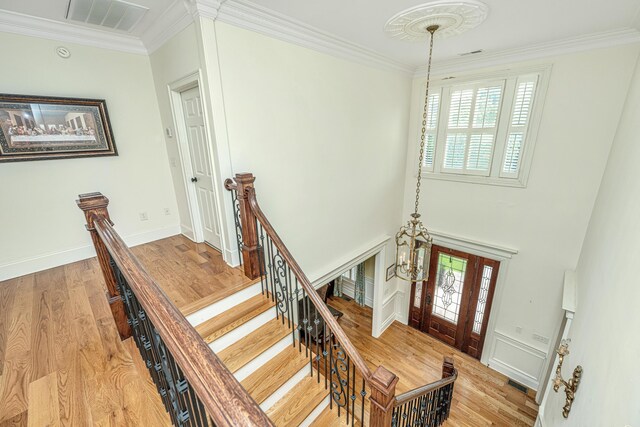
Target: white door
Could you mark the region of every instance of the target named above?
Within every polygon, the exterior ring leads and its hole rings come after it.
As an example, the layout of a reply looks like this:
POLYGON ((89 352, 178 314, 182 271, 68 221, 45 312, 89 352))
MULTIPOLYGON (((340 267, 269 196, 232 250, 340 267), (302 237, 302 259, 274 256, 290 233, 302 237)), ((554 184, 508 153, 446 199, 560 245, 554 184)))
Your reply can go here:
MULTIPOLYGON (((202 105, 198 86, 181 93, 182 104, 193 175, 187 185, 194 185, 197 198, 198 211, 193 217, 200 222, 203 235, 205 241, 217 248, 221 248, 221 238, 216 214, 217 210, 213 188, 213 174, 204 122, 202 105)), ((198 228, 198 224, 194 224, 194 228, 198 228)))

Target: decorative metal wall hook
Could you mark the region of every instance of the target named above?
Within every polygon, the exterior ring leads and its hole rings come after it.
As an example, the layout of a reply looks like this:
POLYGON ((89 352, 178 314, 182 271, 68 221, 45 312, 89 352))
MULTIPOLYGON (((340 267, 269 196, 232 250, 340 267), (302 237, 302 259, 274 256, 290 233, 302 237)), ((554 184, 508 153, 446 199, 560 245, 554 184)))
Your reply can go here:
POLYGON ((574 369, 572 377, 567 381, 564 380, 561 373, 564 357, 569 354, 568 346, 571 340, 563 340, 560 346, 556 351, 559 357, 559 362, 556 369, 556 375, 553 384, 553 388, 556 393, 563 384, 565 388, 566 400, 563 410, 563 417, 568 418, 581 378, 583 370, 583 368, 579 365, 574 369))

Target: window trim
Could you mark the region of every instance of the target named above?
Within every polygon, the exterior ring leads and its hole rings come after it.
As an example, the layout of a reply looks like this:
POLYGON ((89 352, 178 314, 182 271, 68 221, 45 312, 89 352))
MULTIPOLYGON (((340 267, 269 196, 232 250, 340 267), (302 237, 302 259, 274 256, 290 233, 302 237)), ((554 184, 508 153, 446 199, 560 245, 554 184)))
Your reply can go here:
MULTIPOLYGON (((422 167, 422 179, 431 179, 472 183, 501 186, 525 188, 527 184, 537 140, 552 68, 551 63, 533 66, 504 69, 490 72, 449 77, 432 80, 432 87, 430 93, 440 93, 440 103, 438 111, 438 125, 436 129, 437 141, 440 146, 436 145, 434 155, 434 161, 432 167, 422 167), (451 87, 504 80, 503 93, 503 99, 499 121, 505 120, 510 123, 518 77, 526 76, 532 74, 538 74, 538 80, 536 84, 534 101, 526 131, 526 138, 521 157, 521 163, 517 176, 508 176, 502 171, 506 145, 506 136, 508 129, 498 124, 489 175, 447 172, 443 172, 444 141, 443 137, 447 130, 441 123, 449 112, 448 108, 443 108, 445 98, 451 87), (511 82, 513 87, 509 88, 509 79, 515 79, 511 82), (505 140, 498 144, 498 136, 505 140), (508 91, 512 96, 507 99, 508 91)), ((424 96, 418 96, 418 111, 421 120, 424 106, 424 96)), ((419 148, 417 143, 414 150, 414 161, 418 162, 419 148)), ((417 140, 419 143, 421 126, 417 126, 417 140)), ((420 84, 422 94, 424 93, 426 81, 420 84)))

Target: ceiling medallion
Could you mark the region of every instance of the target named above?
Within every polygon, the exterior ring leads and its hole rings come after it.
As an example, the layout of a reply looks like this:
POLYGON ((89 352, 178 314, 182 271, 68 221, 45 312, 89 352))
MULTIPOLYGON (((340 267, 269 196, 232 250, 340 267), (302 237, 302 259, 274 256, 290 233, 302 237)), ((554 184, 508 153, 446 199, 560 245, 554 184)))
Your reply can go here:
POLYGON ((434 34, 435 38, 444 38, 462 33, 476 27, 486 19, 489 9, 487 5, 476 0, 452 1, 443 0, 419 5, 405 10, 393 16, 385 25, 385 32, 392 37, 408 41, 421 41, 430 36, 426 28, 433 25, 439 25, 438 31, 434 34))

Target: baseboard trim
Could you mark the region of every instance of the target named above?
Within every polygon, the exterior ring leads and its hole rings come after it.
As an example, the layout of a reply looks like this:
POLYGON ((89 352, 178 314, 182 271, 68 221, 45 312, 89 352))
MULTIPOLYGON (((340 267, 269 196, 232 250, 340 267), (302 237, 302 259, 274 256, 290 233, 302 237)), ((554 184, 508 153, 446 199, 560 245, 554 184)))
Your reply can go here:
MULTIPOLYGON (((0 281, 2 281, 29 274, 67 264, 94 257, 96 254, 92 245, 86 245, 80 247, 44 254, 14 262, 0 265, 0 281)), ((131 247, 180 234, 181 234, 180 226, 176 225, 139 233, 123 237, 126 244, 131 247)))
POLYGON ((180 232, 186 237, 195 242, 195 235, 191 227, 189 227, 183 224, 181 224, 180 227, 180 232))
MULTIPOLYGON (((343 279, 343 293, 355 300, 355 285, 349 281, 343 279)), ((365 305, 370 308, 373 308, 373 295, 365 295, 365 305)), ((365 287, 374 287, 374 282, 372 278, 366 277, 365 280, 365 287)))

